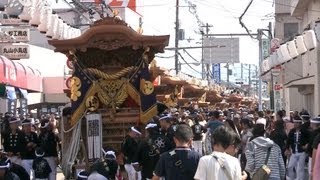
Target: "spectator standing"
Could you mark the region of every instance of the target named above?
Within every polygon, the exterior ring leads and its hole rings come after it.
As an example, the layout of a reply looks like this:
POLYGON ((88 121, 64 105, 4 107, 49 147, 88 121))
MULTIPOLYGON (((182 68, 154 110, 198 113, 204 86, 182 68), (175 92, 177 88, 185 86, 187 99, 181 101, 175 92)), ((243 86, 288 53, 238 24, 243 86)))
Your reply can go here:
MULTIPOLYGON (((233 145, 234 137, 238 137, 233 131, 233 130, 224 126, 220 126, 213 132, 211 137, 214 149, 213 153, 209 155, 204 156, 200 159, 194 179, 197 180, 218 180, 222 179, 231 180, 242 180, 241 172, 241 168, 238 159, 224 152, 233 145)), ((237 153, 234 150, 233 154, 237 153)))
POLYGON ((284 162, 282 156, 280 147, 270 139, 265 137, 264 138, 265 132, 265 124, 259 124, 259 123, 254 126, 253 131, 253 135, 254 139, 253 139, 248 143, 247 148, 245 154, 246 154, 247 162, 245 170, 250 173, 251 177, 262 165, 264 165, 266 157, 269 150, 270 150, 270 154, 266 165, 270 168, 271 172, 269 179, 270 180, 284 180, 285 178, 285 167, 284 162))
POLYGON ((171 151, 163 153, 160 157, 155 169, 154 175, 152 180, 159 180, 162 176, 167 180, 193 180, 200 157, 200 154, 190 149, 192 142, 193 135, 192 130, 188 125, 178 125, 174 134, 174 141, 176 145, 175 149, 171 151))
POLYGON ((35 180, 49 180, 50 174, 52 171, 52 170, 48 162, 44 157, 45 153, 42 148, 38 147, 35 152, 36 157, 34 161, 33 160, 33 165, 32 165, 35 176, 35 180))
POLYGON ((301 129, 302 120, 299 116, 295 116, 293 120, 294 124, 294 128, 289 132, 288 137, 287 150, 292 153, 291 154, 288 165, 288 177, 294 180, 295 174, 298 179, 304 179, 305 175, 304 169, 305 165, 306 154, 305 152, 307 149, 309 138, 309 133, 301 129))

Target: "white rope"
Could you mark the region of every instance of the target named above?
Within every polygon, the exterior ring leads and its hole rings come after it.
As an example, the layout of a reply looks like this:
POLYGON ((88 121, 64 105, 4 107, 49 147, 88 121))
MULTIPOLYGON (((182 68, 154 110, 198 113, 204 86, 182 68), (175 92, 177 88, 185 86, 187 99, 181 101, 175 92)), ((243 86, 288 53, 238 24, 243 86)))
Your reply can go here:
MULTIPOLYGON (((88 110, 86 109, 84 113, 82 114, 81 118, 79 118, 78 122, 73 126, 69 129, 67 130, 66 131, 63 125, 62 127, 63 133, 68 133, 72 131, 79 123, 86 114, 88 110)), ((63 120, 65 118, 62 118, 62 125, 64 123, 63 120)))
MULTIPOLYGON (((80 144, 81 126, 81 120, 69 131, 68 129, 68 133, 72 131, 71 140, 68 145, 64 144, 62 146, 62 150, 63 154, 61 165, 65 176, 68 177, 70 174, 72 170, 72 167, 79 151, 80 149, 80 144)), ((67 133, 63 132, 63 141, 65 136, 65 134, 67 133)))

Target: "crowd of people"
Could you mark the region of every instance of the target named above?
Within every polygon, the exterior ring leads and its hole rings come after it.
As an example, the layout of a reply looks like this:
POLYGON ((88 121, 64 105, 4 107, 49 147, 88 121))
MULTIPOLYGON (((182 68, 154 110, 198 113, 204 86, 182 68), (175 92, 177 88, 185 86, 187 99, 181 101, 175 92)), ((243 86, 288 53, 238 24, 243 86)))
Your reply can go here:
POLYGON ((157 179, 176 180, 186 180, 191 179, 202 180, 227 179, 225 180, 247 179, 292 180, 319 179, 320 161, 318 145, 320 140, 320 117, 311 118, 306 110, 299 112, 290 112, 290 116, 285 116, 286 111, 279 111, 275 113, 268 111, 253 111, 245 109, 228 109, 224 111, 218 110, 211 111, 188 109, 182 110, 172 109, 158 117, 154 117, 145 127, 144 132, 138 127, 131 127, 122 144, 122 151, 125 161, 122 169, 126 170, 127 176, 120 179, 139 180, 157 179))
POLYGON ((11 180, 46 179, 56 179, 56 172, 58 161, 58 154, 60 141, 56 130, 57 118, 54 114, 41 117, 41 120, 34 119, 30 117, 25 117, 19 118, 10 113, 5 113, 4 117, 2 117, 1 130, 1 141, 3 149, 1 149, 0 156, 0 179, 11 180))
MULTIPOLYGON (((218 109, 212 111, 201 109, 186 108, 188 109, 168 109, 159 116, 153 117, 147 125, 130 127, 127 134, 122 143, 120 152, 110 149, 103 151, 103 158, 94 163, 88 171, 80 171, 76 179, 103 180, 212 180, 218 179, 235 180, 265 179, 274 180, 292 180, 319 179, 320 159, 320 117, 313 118, 304 110, 300 112, 289 112, 290 116, 285 116, 286 112, 280 111, 274 113, 270 111, 253 111, 245 109, 229 109, 222 111, 218 109)), ((42 179, 55 180, 59 154, 59 146, 60 142, 56 127, 58 122, 54 116, 43 116, 39 121, 28 118, 20 119, 6 112, 1 125, 1 140, 3 149, 0 153, 0 179, 42 179)))

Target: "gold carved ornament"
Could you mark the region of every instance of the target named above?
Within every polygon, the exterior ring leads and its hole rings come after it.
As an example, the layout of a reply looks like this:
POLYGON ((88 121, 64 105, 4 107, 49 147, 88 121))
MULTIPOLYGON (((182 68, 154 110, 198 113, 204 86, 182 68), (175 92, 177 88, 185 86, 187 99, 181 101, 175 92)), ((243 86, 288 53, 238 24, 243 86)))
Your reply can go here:
POLYGON ((99 89, 97 93, 97 95, 102 103, 112 108, 113 114, 112 112, 113 116, 115 114, 116 106, 118 106, 122 104, 126 99, 128 96, 126 89, 127 91, 127 84, 128 82, 124 79, 114 80, 110 80, 100 79, 98 83, 99 85, 99 89))
POLYGON ((81 81, 78 77, 74 76, 75 77, 72 77, 70 85, 71 85, 71 97, 70 97, 72 101, 77 101, 80 96, 81 96, 81 92, 79 91, 81 87, 81 81))
POLYGON ((152 82, 148 81, 144 80, 146 79, 141 79, 140 82, 140 89, 144 95, 149 95, 153 93, 154 91, 154 86, 152 82))
POLYGON ((178 100, 179 92, 178 85, 176 85, 173 92, 170 94, 168 98, 167 97, 164 103, 166 105, 169 107, 176 107, 178 104, 178 100))
POLYGON ((87 98, 86 103, 86 108, 90 111, 94 111, 98 110, 100 103, 99 104, 99 99, 95 96, 91 96, 87 98))

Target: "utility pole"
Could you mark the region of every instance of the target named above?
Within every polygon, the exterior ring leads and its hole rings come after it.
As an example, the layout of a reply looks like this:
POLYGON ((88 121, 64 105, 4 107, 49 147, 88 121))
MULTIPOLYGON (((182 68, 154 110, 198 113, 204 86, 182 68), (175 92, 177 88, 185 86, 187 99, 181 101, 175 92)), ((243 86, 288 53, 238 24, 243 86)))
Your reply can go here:
POLYGON ((178 38, 179 34, 179 0, 176 0, 176 19, 175 26, 176 24, 175 29, 175 67, 176 75, 178 75, 179 71, 179 60, 178 55, 179 51, 178 53, 179 41, 179 36, 178 38))
POLYGON ((243 81, 243 63, 241 63, 241 81, 243 81))
POLYGON ((210 79, 209 70, 209 64, 205 64, 204 61, 204 38, 205 36, 208 37, 207 35, 208 35, 210 30, 209 28, 214 26, 208 24, 207 22, 206 25, 200 27, 203 28, 203 27, 205 28, 205 32, 203 31, 201 31, 202 37, 202 56, 201 60, 202 70, 202 80, 206 79, 207 77, 208 82, 210 82, 209 79, 210 79), (208 73, 205 73, 206 72, 208 73))
POLYGON ((249 73, 248 77, 249 75, 249 83, 248 96, 252 95, 251 94, 251 83, 252 85, 251 76, 251 64, 249 64, 249 70, 248 75, 249 73))
MULTIPOLYGON (((263 60, 262 47, 262 35, 263 33, 261 29, 258 29, 258 34, 259 48, 259 66, 261 67, 260 65, 261 65, 263 60)), ((259 90, 258 97, 259 107, 259 111, 262 111, 262 80, 263 79, 259 78, 259 90)), ((259 72, 261 72, 261 68, 260 70, 259 72)))

